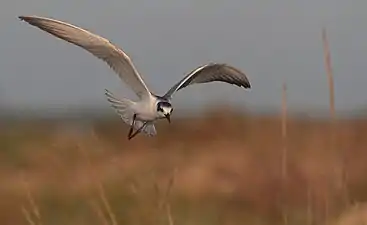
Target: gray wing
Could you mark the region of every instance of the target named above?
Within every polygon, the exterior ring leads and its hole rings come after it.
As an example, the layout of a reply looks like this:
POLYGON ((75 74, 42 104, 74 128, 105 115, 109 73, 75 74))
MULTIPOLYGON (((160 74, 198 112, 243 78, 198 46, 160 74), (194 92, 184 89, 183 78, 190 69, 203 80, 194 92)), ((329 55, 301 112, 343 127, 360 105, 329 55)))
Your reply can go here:
POLYGON ((227 64, 210 63, 197 68, 191 72, 176 84, 169 90, 167 92, 164 96, 166 98, 171 98, 172 95, 179 90, 193 84, 198 83, 206 83, 216 81, 224 82, 246 88, 251 88, 250 82, 248 80, 245 74, 239 70, 227 64))
POLYGON ((20 19, 28 23, 61 39, 78 46, 84 49, 105 62, 114 70, 125 83, 130 86, 135 93, 141 98, 149 97, 151 95, 149 90, 129 57, 120 49, 114 45, 108 40, 71 24, 53 19, 35 16, 19 16, 20 19))

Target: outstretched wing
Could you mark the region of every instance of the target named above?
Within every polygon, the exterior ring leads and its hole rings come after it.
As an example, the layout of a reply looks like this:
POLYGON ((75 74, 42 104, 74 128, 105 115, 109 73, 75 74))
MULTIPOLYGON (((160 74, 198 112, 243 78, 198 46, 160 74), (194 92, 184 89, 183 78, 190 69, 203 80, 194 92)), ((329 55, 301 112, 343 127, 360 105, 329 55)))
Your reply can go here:
POLYGON ((216 81, 224 82, 246 88, 251 88, 250 82, 244 73, 237 69, 227 64, 210 63, 197 68, 190 73, 186 76, 169 90, 167 92, 164 96, 166 98, 171 98, 174 93, 181 89, 193 84, 198 83, 206 83, 216 81))
POLYGON ((20 19, 49 33, 57 37, 82 48, 89 52, 98 58, 106 62, 119 76, 125 83, 129 85, 136 94, 141 98, 149 97, 151 94, 149 90, 130 59, 123 51, 114 45, 108 40, 71 24, 53 19, 35 16, 19 16, 20 19))

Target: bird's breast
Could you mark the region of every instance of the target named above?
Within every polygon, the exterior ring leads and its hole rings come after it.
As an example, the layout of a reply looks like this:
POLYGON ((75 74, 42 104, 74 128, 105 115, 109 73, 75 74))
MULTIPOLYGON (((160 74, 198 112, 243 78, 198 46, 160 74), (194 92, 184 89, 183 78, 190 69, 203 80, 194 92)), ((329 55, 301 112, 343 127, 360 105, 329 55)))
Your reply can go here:
POLYGON ((152 121, 157 119, 157 114, 155 108, 150 104, 144 104, 144 103, 136 106, 136 110, 135 110, 137 115, 137 119, 139 120, 146 121, 152 121))

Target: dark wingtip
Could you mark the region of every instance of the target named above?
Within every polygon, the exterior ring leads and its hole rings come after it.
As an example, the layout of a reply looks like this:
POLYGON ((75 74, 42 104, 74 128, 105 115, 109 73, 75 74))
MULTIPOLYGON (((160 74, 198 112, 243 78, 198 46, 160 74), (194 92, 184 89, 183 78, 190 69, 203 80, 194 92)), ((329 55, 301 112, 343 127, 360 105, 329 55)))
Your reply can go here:
POLYGON ((21 20, 19 21, 23 21, 29 23, 30 23, 31 18, 27 16, 19 16, 17 17, 21 20))
POLYGON ((248 82, 239 83, 241 84, 237 85, 246 89, 251 89, 251 85, 250 82, 246 81, 248 82))
POLYGON ((20 21, 25 21, 26 20, 26 16, 18 16, 18 19, 22 20, 20 21))
POLYGON ((28 24, 31 20, 32 22, 32 19, 35 19, 31 16, 18 16, 18 18, 22 21, 28 22, 28 24))

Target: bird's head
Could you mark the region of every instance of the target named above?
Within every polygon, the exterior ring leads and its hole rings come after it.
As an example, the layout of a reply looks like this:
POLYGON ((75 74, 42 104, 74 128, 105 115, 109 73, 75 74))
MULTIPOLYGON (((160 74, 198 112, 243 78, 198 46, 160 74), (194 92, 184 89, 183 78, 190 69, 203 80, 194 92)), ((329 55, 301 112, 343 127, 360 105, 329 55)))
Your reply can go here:
POLYGON ((171 103, 170 103, 167 101, 158 101, 157 104, 157 112, 160 118, 166 118, 170 124, 170 116, 173 110, 171 103))

